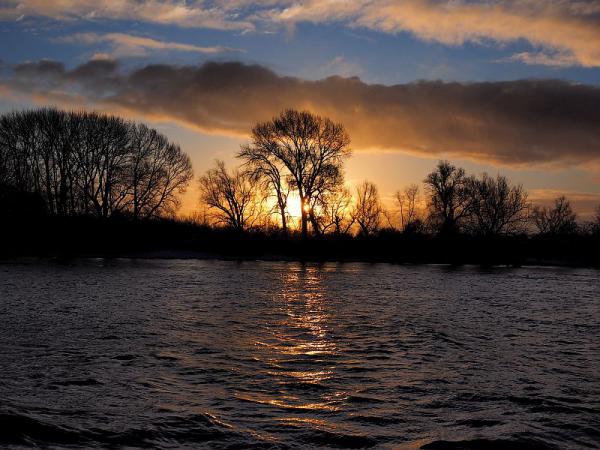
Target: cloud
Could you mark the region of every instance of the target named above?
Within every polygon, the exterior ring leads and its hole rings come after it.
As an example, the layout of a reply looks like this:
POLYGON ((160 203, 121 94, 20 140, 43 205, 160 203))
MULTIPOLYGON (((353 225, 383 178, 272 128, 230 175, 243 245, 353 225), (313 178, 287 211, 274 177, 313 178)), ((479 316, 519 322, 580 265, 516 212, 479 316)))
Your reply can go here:
POLYGON ((564 195, 571 203, 573 209, 579 213, 580 219, 585 220, 589 220, 593 218, 600 203, 600 193, 596 192, 591 192, 569 191, 550 189, 530 189, 528 192, 528 197, 535 205, 550 206, 554 205, 554 200, 564 195))
POLYGON ((346 57, 340 55, 333 58, 323 67, 322 72, 324 72, 324 75, 329 75, 334 74, 346 77, 355 76, 359 76, 365 72, 364 68, 357 62, 348 60, 346 57))
POLYGON ((276 22, 293 23, 307 21, 317 23, 333 21, 390 33, 408 32, 423 40, 439 42, 448 45, 461 45, 467 42, 482 43, 487 41, 505 44, 523 39, 535 46, 572 55, 572 63, 591 68, 600 65, 600 4, 593 0, 507 0, 473 1, 406 0, 402 1, 384 0, 347 2, 339 0, 305 0, 280 9, 273 9, 268 14, 269 19, 276 22))
POLYGON ((491 43, 504 44, 524 40, 544 54, 557 53, 569 56, 571 64, 587 67, 600 67, 600 3, 596 0, 355 0, 215 0, 211 1, 145 0, 5 0, 0 9, 0 18, 15 20, 23 15, 47 17, 57 20, 72 20, 125 19, 182 26, 247 31, 275 29, 279 27, 292 28, 300 22, 323 23, 337 23, 350 28, 364 28, 392 34, 406 32, 420 39, 450 45, 461 45, 467 42, 479 44, 491 43))
POLYGON ((577 61, 573 54, 569 52, 556 52, 552 53, 548 52, 521 52, 510 56, 510 57, 498 62, 516 61, 524 63, 528 65, 541 65, 555 67, 565 67, 577 65, 577 61))
MULTIPOLYGON (((108 43, 111 48, 110 55, 114 58, 120 58, 132 56, 146 56, 150 50, 157 51, 172 51, 191 52, 207 54, 213 54, 225 52, 241 52, 241 50, 218 46, 204 47, 195 45, 157 40, 151 38, 121 33, 108 33, 104 34, 88 33, 76 33, 76 34, 59 38, 59 41, 70 43, 81 43, 89 45, 104 43, 108 43)), ((100 55, 107 56, 106 52, 100 55)))
POLYGON ((389 86, 366 83, 357 78, 334 77, 313 81, 279 75, 264 67, 233 62, 223 63, 210 62, 197 66, 148 65, 131 72, 122 72, 117 62, 110 60, 94 60, 70 70, 54 61, 28 62, 15 67, 12 76, 5 78, 2 84, 27 95, 44 96, 46 102, 58 101, 76 106, 81 102, 110 110, 125 111, 152 119, 158 118, 178 122, 207 132, 231 135, 246 135, 256 121, 269 119, 283 109, 289 107, 312 110, 346 124, 353 140, 353 147, 358 150, 401 151, 432 157, 451 156, 512 165, 550 165, 563 166, 600 163, 600 87, 555 80, 521 80, 502 82, 453 83, 427 81, 389 86))
POLYGON ((231 30, 252 30, 255 26, 249 22, 229 13, 227 7, 217 8, 205 6, 203 1, 159 0, 62 0, 58 1, 40 0, 4 0, 0 5, 0 20, 14 20, 22 16, 43 17, 61 21, 110 19, 115 20, 134 20, 144 22, 192 27, 231 30))

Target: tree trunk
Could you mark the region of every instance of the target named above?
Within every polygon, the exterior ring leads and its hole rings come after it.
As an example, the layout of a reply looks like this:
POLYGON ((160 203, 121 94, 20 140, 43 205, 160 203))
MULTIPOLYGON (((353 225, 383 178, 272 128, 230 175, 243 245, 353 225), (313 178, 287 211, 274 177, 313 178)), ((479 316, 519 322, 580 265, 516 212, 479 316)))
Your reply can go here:
POLYGON ((302 197, 301 200, 301 236, 303 240, 306 240, 307 236, 308 224, 308 215, 305 209, 305 205, 307 204, 306 199, 302 197))
POLYGON ((321 235, 321 231, 318 223, 316 219, 312 210, 311 208, 311 210, 309 213, 309 218, 315 235, 319 236, 321 235))
POLYGON ((280 202, 279 206, 280 210, 282 224, 282 228, 284 236, 286 239, 288 235, 287 224, 286 216, 285 211, 285 205, 280 202))

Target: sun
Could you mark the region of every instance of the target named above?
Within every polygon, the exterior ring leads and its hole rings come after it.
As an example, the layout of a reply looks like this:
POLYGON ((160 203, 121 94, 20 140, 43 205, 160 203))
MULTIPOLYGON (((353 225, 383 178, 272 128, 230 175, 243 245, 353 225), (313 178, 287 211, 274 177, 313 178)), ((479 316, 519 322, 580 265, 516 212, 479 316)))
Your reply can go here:
POLYGON ((301 218, 301 204, 300 197, 295 193, 290 193, 287 199, 287 211, 289 215, 295 218, 301 218))

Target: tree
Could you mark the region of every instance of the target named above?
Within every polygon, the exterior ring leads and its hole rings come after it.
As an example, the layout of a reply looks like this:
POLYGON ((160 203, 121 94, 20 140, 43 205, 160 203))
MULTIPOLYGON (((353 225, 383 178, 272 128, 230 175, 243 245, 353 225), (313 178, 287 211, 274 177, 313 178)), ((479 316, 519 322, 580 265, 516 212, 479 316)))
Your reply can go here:
POLYGON ((506 177, 499 175, 494 178, 484 173, 480 179, 471 178, 468 185, 468 191, 470 199, 470 217, 469 224, 471 229, 474 233, 489 236, 514 233, 524 231, 528 220, 529 203, 527 201, 527 196, 521 185, 511 186, 506 177))
POLYGON ((565 196, 561 196, 554 200, 553 208, 547 207, 542 207, 536 206, 533 211, 533 217, 534 223, 538 230, 539 234, 546 235, 564 235, 576 233, 578 228, 576 220, 576 215, 573 211, 570 203, 565 196))
POLYGON ((375 184, 365 180, 357 189, 357 197, 356 204, 353 211, 353 215, 354 219, 359 226, 359 234, 365 236, 369 236, 378 230, 381 222, 382 209, 377 188, 375 184))
POLYGON ((600 207, 599 205, 596 209, 594 218, 592 220, 590 228, 592 234, 597 236, 600 235, 600 207))
POLYGON ((413 226, 413 225, 418 219, 418 211, 417 211, 419 192, 419 186, 416 184, 411 184, 402 191, 396 191, 395 198, 399 208, 400 230, 405 231, 413 226))
POLYGON ((142 217, 150 217, 159 216, 167 213, 171 214, 179 205, 177 194, 183 193, 193 175, 191 163, 189 156, 181 151, 180 147, 169 142, 166 138, 156 131, 142 124, 138 124, 130 127, 131 139, 128 167, 128 193, 131 200, 133 216, 136 220, 142 217))
POLYGON ((57 216, 93 215, 102 219, 117 214, 131 215, 136 219, 172 214, 178 204, 178 195, 184 192, 193 175, 190 159, 181 149, 155 130, 118 117, 89 112, 67 112, 52 108, 10 113, 0 116, 0 176, 2 181, 15 192, 32 194, 35 199, 42 199, 49 214, 57 216))
POLYGON ((316 235, 320 235, 326 231, 322 228, 321 217, 330 202, 336 198, 340 192, 344 190, 344 182, 343 175, 339 167, 329 166, 322 175, 318 177, 317 181, 314 186, 312 198, 305 208, 308 214, 308 218, 311 224, 313 231, 316 235))
POLYGON ((200 177, 199 182, 201 201, 212 211, 215 222, 240 231, 250 228, 260 218, 264 201, 260 191, 252 182, 251 176, 246 171, 236 170, 230 173, 226 170, 224 162, 217 160, 216 167, 207 171, 205 175, 200 177))
POLYGON ((285 236, 288 234, 287 217, 287 203, 290 191, 290 186, 287 179, 288 177, 284 173, 284 167, 282 161, 277 158, 274 153, 270 151, 270 144, 264 140, 265 135, 261 135, 255 127, 252 132, 252 143, 248 145, 243 145, 238 155, 244 162, 250 173, 252 180, 257 183, 263 183, 266 190, 270 190, 275 197, 277 210, 280 217, 282 229, 285 236))
POLYGON ((252 130, 252 143, 238 155, 249 162, 254 161, 256 154, 261 161, 277 161, 286 171, 286 178, 292 183, 300 198, 301 204, 301 229, 303 238, 307 238, 308 222, 311 221, 315 233, 319 232, 314 210, 319 193, 330 187, 331 180, 340 180, 344 159, 350 155, 349 145, 350 139, 343 125, 305 111, 299 111, 288 109, 270 121, 257 124, 252 130))
POLYGON ((351 209, 352 203, 352 196, 349 190, 343 186, 336 190, 328 192, 320 198, 320 213, 318 217, 320 228, 323 233, 332 232, 338 236, 348 233, 355 222, 351 209))
POLYGON ((129 205, 127 175, 128 152, 133 147, 129 130, 132 124, 118 117, 84 113, 70 113, 72 126, 78 128, 77 143, 74 147, 73 155, 77 169, 77 184, 79 188, 81 200, 81 207, 85 214, 93 214, 97 217, 106 218, 116 214, 126 213, 129 205))
POLYGON ((467 217, 470 211, 470 199, 468 191, 468 187, 469 181, 465 173, 464 169, 455 167, 447 161, 440 161, 437 166, 435 171, 431 172, 424 180, 429 197, 430 220, 438 229, 442 233, 454 233, 458 231, 462 220, 467 217))

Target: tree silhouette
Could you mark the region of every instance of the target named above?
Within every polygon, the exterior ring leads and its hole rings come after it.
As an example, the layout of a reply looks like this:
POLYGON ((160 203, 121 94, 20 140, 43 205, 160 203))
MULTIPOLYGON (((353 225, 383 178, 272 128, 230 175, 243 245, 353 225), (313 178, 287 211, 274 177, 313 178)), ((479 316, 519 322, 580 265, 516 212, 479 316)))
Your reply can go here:
POLYGON ((131 200, 133 215, 136 220, 142 217, 152 217, 174 211, 178 206, 176 193, 181 193, 192 177, 191 163, 188 157, 180 151, 178 146, 169 143, 167 139, 155 130, 149 128, 142 124, 131 126, 130 131, 132 138, 128 154, 127 175, 128 196, 131 200))
POLYGON ((213 213, 215 223, 222 224, 237 230, 242 231, 252 227, 261 216, 263 211, 264 199, 261 191, 252 181, 252 177, 248 172, 237 170, 230 173, 226 170, 224 162, 217 160, 215 168, 209 170, 199 178, 199 184, 201 200, 213 213))
POLYGON ((243 145, 237 156, 243 160, 250 173, 252 180, 257 183, 263 183, 266 190, 271 191, 276 201, 276 208, 280 217, 282 229, 285 236, 288 235, 287 212, 287 202, 290 191, 290 185, 288 181, 289 176, 285 175, 283 162, 270 150, 270 144, 266 140, 260 129, 256 128, 252 130, 252 143, 249 145, 243 145))
POLYGON ((355 222, 351 209, 352 205, 352 196, 349 190, 343 186, 336 190, 329 191, 320 198, 320 213, 318 217, 321 229, 323 233, 333 232, 337 236, 348 233, 355 222))
POLYGON ((402 191, 397 191, 395 195, 395 199, 398 205, 400 222, 400 229, 403 231, 413 227, 413 225, 418 219, 418 214, 417 207, 418 209, 419 186, 416 184, 411 184, 402 191))
POLYGON ((590 230, 593 235, 599 236, 600 234, 600 206, 598 206, 595 211, 595 214, 591 222, 590 226, 590 230))
POLYGON ((526 194, 521 185, 511 186, 506 177, 499 175, 494 178, 484 173, 480 179, 474 178, 469 178, 468 190, 470 209, 468 224, 470 230, 476 234, 490 236, 520 232, 524 231, 527 224, 529 207, 526 194))
POLYGON ((554 207, 535 207, 533 211, 533 221, 540 235, 565 235, 577 233, 578 227, 576 220, 576 215, 573 211, 570 203, 565 196, 561 196, 554 200, 554 207))
POLYGON ((381 205, 377 188, 375 184, 365 180, 357 189, 357 197, 356 204, 353 211, 353 216, 356 222, 359 226, 359 234, 365 236, 369 236, 378 230, 380 225, 383 210, 381 205))
POLYGON ((463 168, 458 168, 446 161, 440 161, 435 170, 428 175, 424 181, 429 197, 430 220, 435 227, 443 234, 452 233, 459 231, 460 222, 470 213, 471 200, 468 189, 469 181, 463 168))
POLYGON ((306 239, 309 219, 316 234, 319 230, 314 210, 318 195, 330 187, 331 180, 341 180, 342 164, 344 159, 350 155, 349 145, 350 139, 343 126, 328 119, 303 111, 288 109, 270 121, 257 124, 252 130, 252 143, 242 149, 240 156, 252 165, 257 158, 263 165, 268 161, 278 161, 286 170, 286 177, 294 186, 300 198, 301 204, 301 227, 302 237, 306 239))
POLYGON ((50 216, 68 216, 91 215, 104 219, 116 214, 130 215, 137 219, 155 217, 173 213, 178 205, 178 194, 183 193, 193 176, 190 158, 181 149, 155 130, 117 117, 90 112, 66 112, 51 108, 9 113, 0 117, 0 155, 2 159, 0 174, 4 183, 16 192, 32 194, 42 199, 50 216))

